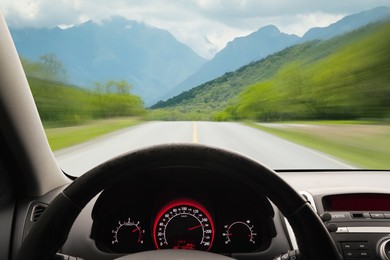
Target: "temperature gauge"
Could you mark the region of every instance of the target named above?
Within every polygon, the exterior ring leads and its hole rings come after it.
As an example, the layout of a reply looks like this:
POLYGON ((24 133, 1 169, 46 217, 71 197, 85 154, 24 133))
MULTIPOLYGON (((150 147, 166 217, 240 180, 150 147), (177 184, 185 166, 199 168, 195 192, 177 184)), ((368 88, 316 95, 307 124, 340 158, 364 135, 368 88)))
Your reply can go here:
POLYGON ((225 231, 223 235, 225 239, 225 244, 229 246, 232 252, 242 252, 255 250, 259 246, 256 243, 257 234, 255 231, 254 225, 252 225, 250 219, 245 221, 238 221, 234 222, 229 225, 224 226, 225 231))
POLYGON ((132 221, 129 217, 127 221, 119 221, 115 229, 112 230, 113 237, 112 238, 112 245, 116 247, 119 251, 127 252, 136 251, 144 243, 143 236, 145 231, 140 225, 140 221, 132 221))

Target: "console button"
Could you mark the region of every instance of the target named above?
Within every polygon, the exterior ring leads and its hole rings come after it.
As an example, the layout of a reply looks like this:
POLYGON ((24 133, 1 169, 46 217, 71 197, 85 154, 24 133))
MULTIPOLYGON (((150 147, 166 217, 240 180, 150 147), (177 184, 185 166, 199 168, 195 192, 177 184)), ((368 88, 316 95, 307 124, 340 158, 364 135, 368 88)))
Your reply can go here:
POLYGON ((384 214, 382 213, 370 213, 371 218, 374 219, 381 219, 385 218, 384 214))
POLYGON ((335 232, 338 233, 348 233, 349 232, 348 227, 338 227, 337 231, 335 232))
POLYGON ((361 250, 365 249, 368 250, 369 248, 368 243, 366 242, 356 242, 356 249, 363 249, 361 250))
POLYGON ((358 252, 356 251, 358 250, 344 250, 343 253, 344 253, 344 257, 349 258, 355 258, 360 256, 358 252))
POLYGON ((370 251, 368 250, 344 250, 343 253, 345 258, 354 258, 365 259, 370 257, 370 251))
POLYGON ((363 258, 370 257, 370 253, 369 250, 358 250, 359 252, 358 251, 359 257, 363 258))
POLYGON ((368 250, 369 248, 368 243, 366 242, 342 242, 342 249, 347 250, 368 250))
POLYGON ((347 250, 354 249, 351 247, 353 247, 351 242, 342 242, 342 248, 343 250, 347 250))

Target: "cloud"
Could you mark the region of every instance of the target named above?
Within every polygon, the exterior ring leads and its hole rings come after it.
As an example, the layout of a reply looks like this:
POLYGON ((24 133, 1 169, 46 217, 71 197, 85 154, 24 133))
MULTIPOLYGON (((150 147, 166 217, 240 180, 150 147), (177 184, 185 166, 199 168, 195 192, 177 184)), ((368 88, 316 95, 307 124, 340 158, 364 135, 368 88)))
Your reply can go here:
POLYGON ((338 21, 343 18, 347 14, 330 14, 319 12, 304 14, 299 14, 291 16, 278 17, 274 17, 275 24, 278 26, 281 31, 290 33, 291 34, 295 34, 301 37, 305 33, 311 28, 316 27, 325 27, 338 21))
POLYGON ((60 25, 64 28, 68 26, 91 20, 98 22, 111 16, 120 15, 132 20, 138 20, 150 25, 165 29, 171 32, 178 40, 187 44, 202 56, 210 58, 219 50, 236 37, 246 35, 266 25, 273 24, 277 26, 285 33, 301 35, 312 27, 325 26, 336 21, 345 15, 367 10, 378 6, 389 5, 389 0, 353 0, 348 1, 332 0, 325 1, 319 0, 189 0, 130 0, 55 0, 1 0, 0 7, 8 22, 13 27, 54 27, 60 25))

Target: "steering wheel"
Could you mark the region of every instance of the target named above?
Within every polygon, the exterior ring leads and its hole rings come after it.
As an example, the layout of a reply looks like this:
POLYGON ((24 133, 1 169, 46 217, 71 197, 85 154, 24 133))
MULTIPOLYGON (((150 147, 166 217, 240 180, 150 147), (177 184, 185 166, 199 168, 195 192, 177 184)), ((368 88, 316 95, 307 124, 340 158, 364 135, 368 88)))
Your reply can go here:
MULTIPOLYGON (((168 145, 160 145, 138 150, 110 160, 91 170, 77 179, 65 189, 53 200, 40 218, 31 229, 21 246, 15 258, 19 260, 30 259, 51 259, 66 240, 70 230, 77 216, 90 200, 100 192, 111 185, 129 179, 137 172, 155 167, 182 165, 223 165, 228 168, 235 169, 233 178, 240 182, 246 183, 255 189, 260 190, 273 202, 288 220, 294 231, 301 254, 304 259, 315 259, 319 260, 342 259, 333 240, 318 215, 314 212, 309 204, 290 186, 272 170, 251 159, 236 153, 206 146, 193 144, 172 144, 168 145)), ((154 250, 126 256, 119 259, 135 259, 139 257, 145 259, 160 259, 166 257, 170 259, 184 259, 197 259, 206 257, 210 259, 230 259, 223 256, 205 252, 198 252, 190 250, 154 250)))

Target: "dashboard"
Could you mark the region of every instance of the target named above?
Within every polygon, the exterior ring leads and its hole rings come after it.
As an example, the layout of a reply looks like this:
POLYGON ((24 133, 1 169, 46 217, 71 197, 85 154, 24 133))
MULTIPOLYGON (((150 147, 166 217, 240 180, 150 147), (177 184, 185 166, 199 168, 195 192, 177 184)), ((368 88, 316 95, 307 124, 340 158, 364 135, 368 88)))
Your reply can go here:
POLYGON ((240 253, 248 253, 267 249, 276 233, 273 220, 274 212, 272 207, 264 195, 234 182, 228 178, 218 178, 219 174, 206 171, 191 167, 154 169, 154 180, 152 184, 148 174, 141 174, 130 182, 115 184, 101 193, 94 206, 92 213, 93 222, 91 236, 100 250, 109 253, 133 253, 147 250, 164 249, 194 249, 225 254, 240 253))
MULTIPOLYGON (((150 173, 142 173, 130 181, 111 185, 88 203, 77 218, 69 234, 68 239, 61 249, 62 253, 87 259, 111 259, 130 253, 166 248, 198 249, 231 256, 237 259, 271 259, 291 249, 297 248, 294 234, 278 209, 259 191, 237 183, 222 172, 213 172, 198 168, 161 168, 154 172, 152 181, 150 173)), ((345 260, 368 259, 390 259, 390 220, 389 216, 390 180, 390 171, 366 171, 352 170, 350 171, 279 171, 278 175, 303 195, 312 205, 320 216, 327 211, 331 216, 330 220, 325 221, 327 225, 334 224, 338 228, 331 235, 345 260)), ((58 189, 44 196, 19 205, 20 216, 27 216, 16 221, 26 228, 15 231, 16 249, 31 222, 32 207, 47 204, 62 190, 58 189)))

